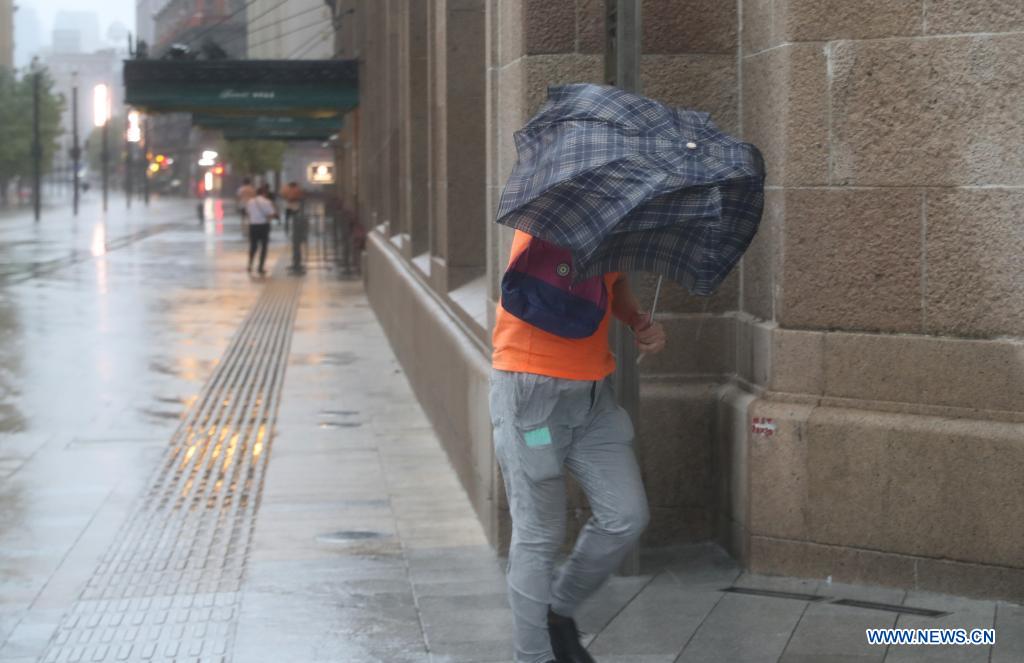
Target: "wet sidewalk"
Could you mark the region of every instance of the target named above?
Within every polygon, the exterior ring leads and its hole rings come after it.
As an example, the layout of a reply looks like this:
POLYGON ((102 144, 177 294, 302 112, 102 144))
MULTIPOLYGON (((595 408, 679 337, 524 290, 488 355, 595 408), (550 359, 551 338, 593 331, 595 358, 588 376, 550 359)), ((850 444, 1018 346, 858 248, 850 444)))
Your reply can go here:
MULTIPOLYGON (((250 280, 244 271, 245 247, 235 221, 214 210, 201 228, 191 204, 167 202, 126 216, 93 214, 79 232, 134 240, 97 242, 86 258, 22 271, 0 284, 2 411, 0 452, 0 661, 165 661, 304 662, 509 661, 511 649, 501 561, 489 548, 471 508, 356 282, 341 280, 316 262, 303 280, 286 277, 281 260, 268 280, 250 280)), ((715 662, 1024 661, 1024 610, 1017 606, 898 590, 842 586, 823 581, 750 576, 712 545, 649 552, 644 559, 645 576, 612 579, 578 618, 598 661, 626 663, 715 662), (997 647, 886 647, 867 645, 865 627, 996 627, 997 647)), ((74 241, 53 222, 29 263, 67 258, 74 241)), ((0 232, 32 240, 21 218, 0 232)), ((272 238, 276 258, 287 253, 279 231, 272 238)))

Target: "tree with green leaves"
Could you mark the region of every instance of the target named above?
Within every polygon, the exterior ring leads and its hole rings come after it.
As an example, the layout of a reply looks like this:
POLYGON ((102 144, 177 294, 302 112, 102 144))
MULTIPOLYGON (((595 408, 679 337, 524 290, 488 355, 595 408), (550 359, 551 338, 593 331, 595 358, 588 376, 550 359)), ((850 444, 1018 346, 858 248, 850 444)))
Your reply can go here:
POLYGON ((33 78, 39 75, 39 91, 40 113, 39 122, 43 173, 48 172, 52 166, 54 154, 58 148, 57 139, 62 131, 60 122, 65 103, 64 97, 54 92, 54 81, 44 68, 37 73, 27 73, 19 79, 11 70, 0 67, 0 204, 6 205, 9 188, 12 180, 32 177, 32 166, 33 78))
POLYGON ((236 140, 227 142, 225 159, 231 165, 234 172, 241 175, 253 175, 262 174, 273 171, 278 171, 282 168, 285 143, 278 141, 252 140, 236 140))

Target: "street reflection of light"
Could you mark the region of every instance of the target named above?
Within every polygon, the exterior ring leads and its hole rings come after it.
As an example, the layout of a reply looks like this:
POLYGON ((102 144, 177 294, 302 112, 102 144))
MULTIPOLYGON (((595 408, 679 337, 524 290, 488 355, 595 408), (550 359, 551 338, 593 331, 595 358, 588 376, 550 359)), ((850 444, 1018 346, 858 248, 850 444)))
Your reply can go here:
POLYGON ((90 248, 91 255, 95 257, 106 255, 106 230, 105 223, 100 222, 94 225, 92 232, 90 248))
POLYGON ((236 432, 232 437, 227 450, 225 454, 225 458, 222 467, 222 472, 227 470, 228 467, 237 447, 239 437, 239 433, 236 432))
POLYGON ((214 219, 217 221, 222 221, 224 218, 224 205, 222 199, 216 199, 214 206, 214 219))

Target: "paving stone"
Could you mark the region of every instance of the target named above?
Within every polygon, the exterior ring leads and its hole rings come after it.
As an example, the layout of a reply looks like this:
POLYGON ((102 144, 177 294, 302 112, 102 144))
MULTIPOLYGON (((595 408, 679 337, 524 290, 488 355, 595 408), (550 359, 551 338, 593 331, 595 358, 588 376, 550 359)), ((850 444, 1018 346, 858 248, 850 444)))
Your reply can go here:
POLYGON ((806 601, 768 597, 725 594, 699 627, 678 658, 679 663, 709 663, 726 660, 737 663, 773 663, 778 660, 792 633, 808 605, 806 601))

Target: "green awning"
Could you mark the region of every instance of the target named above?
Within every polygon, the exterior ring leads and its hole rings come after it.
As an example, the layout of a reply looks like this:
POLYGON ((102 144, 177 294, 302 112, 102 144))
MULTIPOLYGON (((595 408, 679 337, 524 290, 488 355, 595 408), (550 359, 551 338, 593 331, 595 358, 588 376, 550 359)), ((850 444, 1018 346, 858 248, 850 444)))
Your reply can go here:
POLYGON ((358 106, 358 70, 356 61, 324 60, 293 61, 287 60, 129 60, 124 62, 125 103, 150 113, 169 112, 188 112, 209 114, 258 115, 275 114, 314 117, 327 117, 340 115, 358 106))
POLYGON ((310 117, 279 116, 218 115, 206 114, 193 114, 193 125, 209 129, 221 130, 227 140, 244 139, 293 140, 325 140, 335 134, 342 128, 343 118, 336 116, 324 118, 310 117))

